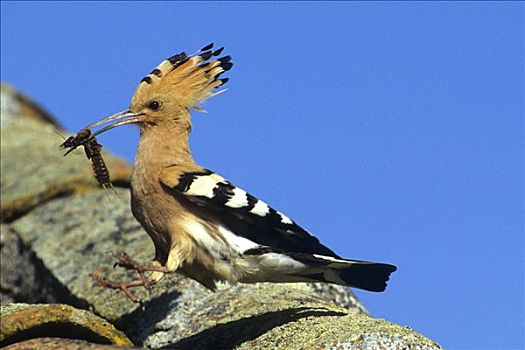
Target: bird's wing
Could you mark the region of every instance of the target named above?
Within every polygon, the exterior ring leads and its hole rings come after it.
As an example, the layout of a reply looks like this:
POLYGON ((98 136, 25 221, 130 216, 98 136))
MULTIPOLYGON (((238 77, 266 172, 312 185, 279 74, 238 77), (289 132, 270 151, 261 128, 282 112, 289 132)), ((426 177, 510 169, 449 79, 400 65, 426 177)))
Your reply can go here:
POLYGON ((271 247, 283 251, 325 255, 334 257, 338 257, 333 251, 321 244, 319 240, 282 213, 274 209, 267 204, 232 184, 216 173, 202 168, 194 169, 186 169, 176 166, 171 166, 162 170, 160 174, 160 180, 167 192, 192 204, 197 212, 201 211, 210 214, 222 225, 226 227, 234 234, 247 239, 261 246, 271 247))

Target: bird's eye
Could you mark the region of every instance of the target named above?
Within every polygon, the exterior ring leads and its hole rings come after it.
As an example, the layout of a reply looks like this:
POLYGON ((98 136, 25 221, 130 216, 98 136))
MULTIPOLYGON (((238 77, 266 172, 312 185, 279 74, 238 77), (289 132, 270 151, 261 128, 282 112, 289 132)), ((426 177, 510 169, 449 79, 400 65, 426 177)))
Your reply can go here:
POLYGON ((159 102, 154 100, 155 101, 151 101, 148 106, 149 109, 155 111, 159 109, 160 105, 160 103, 159 102))

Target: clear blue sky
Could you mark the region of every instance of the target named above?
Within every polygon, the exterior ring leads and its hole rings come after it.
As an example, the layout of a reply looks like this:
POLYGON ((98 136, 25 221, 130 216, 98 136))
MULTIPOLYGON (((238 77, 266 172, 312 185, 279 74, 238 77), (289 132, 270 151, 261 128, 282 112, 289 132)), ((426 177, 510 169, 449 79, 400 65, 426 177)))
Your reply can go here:
MULTIPOLYGON (((195 159, 278 208, 320 237, 322 241, 346 257, 389 262, 399 265, 385 294, 356 292, 374 315, 412 327, 449 348, 521 348, 524 344, 524 3, 311 3, 204 3, 133 2, 93 3, 1 3, 1 78, 38 100, 71 132, 105 116, 126 108, 139 80, 165 58, 182 50, 191 52, 210 42, 225 46, 235 60, 228 92, 205 103, 209 114, 195 113, 192 143, 195 159)), ((139 134, 133 127, 124 127, 99 139, 108 149, 132 161, 139 134)))

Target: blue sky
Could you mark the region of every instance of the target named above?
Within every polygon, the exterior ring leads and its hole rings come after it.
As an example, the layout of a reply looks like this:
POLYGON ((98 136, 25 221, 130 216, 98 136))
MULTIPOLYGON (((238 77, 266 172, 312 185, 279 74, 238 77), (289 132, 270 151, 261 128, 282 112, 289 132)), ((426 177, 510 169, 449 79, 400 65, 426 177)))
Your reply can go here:
MULTIPOLYGON (((281 210, 321 238, 323 242, 345 257, 396 263, 399 267, 385 293, 356 292, 374 315, 416 329, 448 348, 520 348, 524 346, 524 97, 524 3, 361 3, 343 2, 183 3, 153 2, 71 3, 1 2, 1 78, 39 101, 71 132, 105 116, 126 108, 139 80, 165 58, 183 50, 191 52, 211 42, 224 46, 236 64, 230 74, 229 91, 205 103, 208 114, 194 113, 192 147, 196 160, 281 210)), ((99 138, 106 148, 132 161, 139 134, 133 127, 124 127, 99 138)))

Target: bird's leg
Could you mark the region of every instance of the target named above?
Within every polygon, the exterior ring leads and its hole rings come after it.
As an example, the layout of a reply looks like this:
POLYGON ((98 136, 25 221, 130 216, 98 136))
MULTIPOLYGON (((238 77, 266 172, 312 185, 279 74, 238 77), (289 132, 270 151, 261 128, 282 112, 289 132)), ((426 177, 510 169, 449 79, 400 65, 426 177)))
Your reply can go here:
POLYGON ((161 265, 157 260, 152 263, 141 264, 130 257, 126 253, 118 252, 113 252, 112 255, 118 261, 114 264, 129 270, 133 270, 138 272, 140 279, 127 282, 120 282, 101 277, 94 273, 90 274, 97 286, 115 289, 123 291, 130 300, 134 302, 140 302, 134 296, 129 289, 142 286, 148 289, 159 281, 163 277, 165 273, 169 272, 167 268, 161 265), (153 272, 148 277, 145 273, 149 271, 153 272))
POLYGON ((134 302, 141 302, 130 292, 129 288, 144 286, 144 280, 138 280, 127 282, 119 282, 107 279, 99 276, 92 272, 91 276, 97 286, 115 289, 118 289, 124 292, 129 299, 134 302))
POLYGON ((123 252, 113 252, 112 255, 117 261, 114 266, 120 266, 128 270, 132 270, 137 271, 140 277, 143 286, 147 289, 152 285, 156 283, 164 274, 170 272, 166 267, 162 266, 156 261, 152 263, 141 264, 130 257, 130 256, 123 252), (149 271, 155 272, 148 277, 145 276, 145 272, 149 271))

